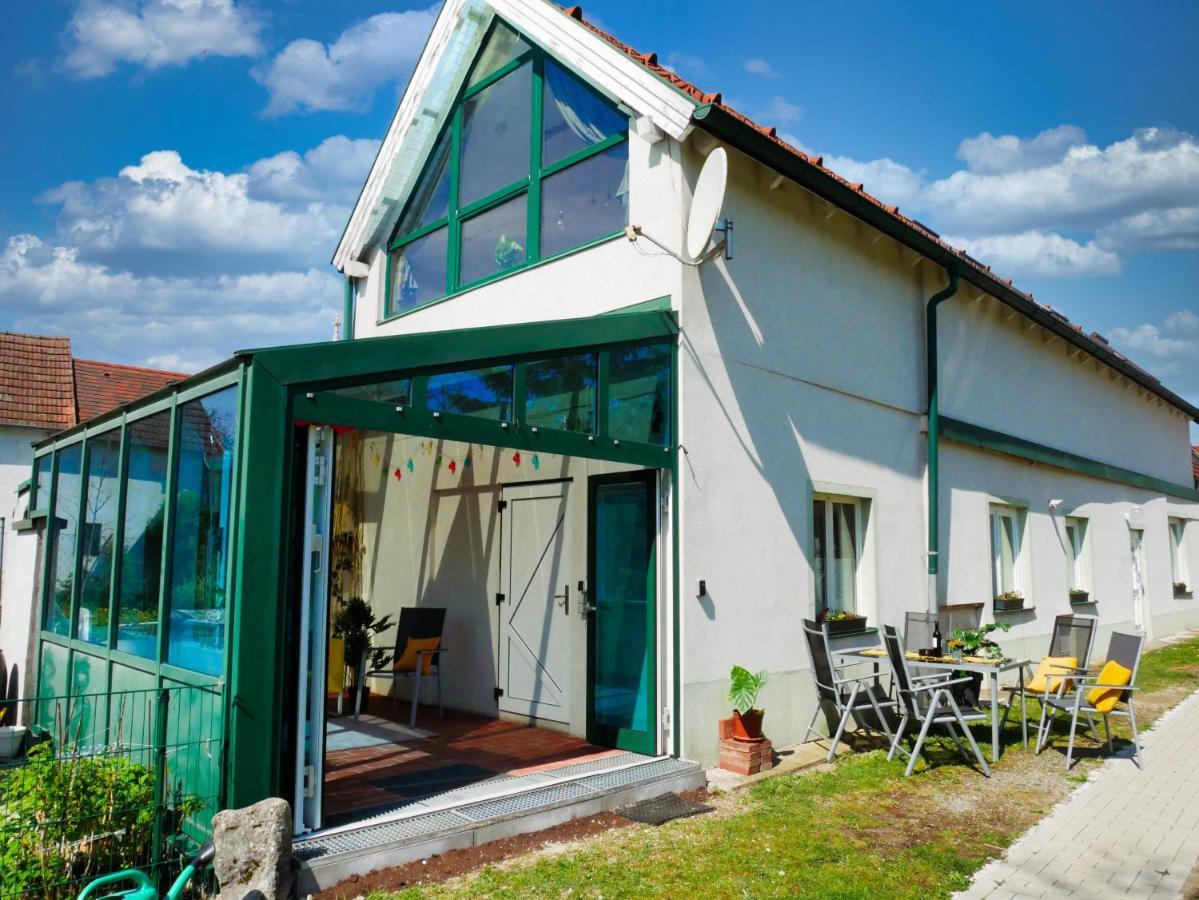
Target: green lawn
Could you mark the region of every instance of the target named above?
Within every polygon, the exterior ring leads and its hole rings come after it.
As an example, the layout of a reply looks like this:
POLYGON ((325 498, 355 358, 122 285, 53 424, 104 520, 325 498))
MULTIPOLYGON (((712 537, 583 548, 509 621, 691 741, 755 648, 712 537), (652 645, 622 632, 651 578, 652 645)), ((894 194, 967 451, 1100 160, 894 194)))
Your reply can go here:
MULTIPOLYGON (((973 872, 1012 841, 1082 780, 1100 757, 1096 752, 1067 774, 1060 753, 1053 749, 1037 757, 1019 746, 1019 726, 1010 724, 1005 734, 1008 749, 989 780, 964 765, 948 743, 937 743, 914 777, 902 778, 903 764, 875 751, 842 757, 833 767, 760 781, 751 790, 716 797, 717 812, 655 828, 639 826, 611 831, 554 854, 536 853, 447 882, 377 897, 474 896, 507 897, 777 896, 833 898, 944 897, 968 885, 973 872)), ((1199 639, 1148 654, 1142 664, 1142 727, 1199 685, 1199 639)))

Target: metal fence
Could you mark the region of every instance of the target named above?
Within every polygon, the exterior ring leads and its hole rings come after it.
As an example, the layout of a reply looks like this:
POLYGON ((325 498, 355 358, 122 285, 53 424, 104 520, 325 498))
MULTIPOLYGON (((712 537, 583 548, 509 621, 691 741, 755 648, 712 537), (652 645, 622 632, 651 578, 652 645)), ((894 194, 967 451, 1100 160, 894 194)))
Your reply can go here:
MULTIPOLYGON (((172 686, 152 689, 0 701, 0 724, 21 723, 14 733, 0 728, 0 898, 27 896, 51 898, 74 897, 95 877, 130 868, 140 868, 164 887, 179 873, 196 846, 211 835, 211 817, 220 807, 224 748, 222 695, 219 687, 172 686), (15 749, 3 746, 3 740, 21 741, 15 749)), ((203 883, 192 890, 204 892, 203 883)))

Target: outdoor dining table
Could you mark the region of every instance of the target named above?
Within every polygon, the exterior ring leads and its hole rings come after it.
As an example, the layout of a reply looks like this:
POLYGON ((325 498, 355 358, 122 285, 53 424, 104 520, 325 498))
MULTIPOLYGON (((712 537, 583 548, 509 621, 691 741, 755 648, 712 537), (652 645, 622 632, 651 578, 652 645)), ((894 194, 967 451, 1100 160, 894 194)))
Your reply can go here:
MULTIPOLYGON (((965 657, 958 659, 951 657, 927 657, 908 650, 906 654, 908 666, 914 669, 922 669, 979 673, 990 681, 991 729, 992 733, 991 762, 997 762, 1000 753, 999 682, 1000 675, 1013 670, 1017 671, 1020 690, 1021 708, 1020 712, 1023 744, 1027 747, 1028 739, 1027 719, 1023 687, 1025 670, 1030 661, 1006 658, 992 661, 976 657, 965 657)), ((887 660, 886 651, 879 647, 833 650, 834 655, 846 661, 859 662, 873 662, 877 673, 879 660, 887 660)))

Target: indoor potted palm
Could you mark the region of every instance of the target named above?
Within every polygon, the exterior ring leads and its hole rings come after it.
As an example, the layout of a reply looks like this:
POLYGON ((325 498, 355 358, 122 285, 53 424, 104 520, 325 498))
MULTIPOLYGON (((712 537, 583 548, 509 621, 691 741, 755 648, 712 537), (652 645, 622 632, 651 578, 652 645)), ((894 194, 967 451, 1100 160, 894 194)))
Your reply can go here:
POLYGON ((733 737, 742 741, 761 741, 764 710, 756 708, 759 692, 768 679, 765 672, 752 673, 740 666, 733 666, 730 676, 730 689, 727 697, 733 703, 733 737))

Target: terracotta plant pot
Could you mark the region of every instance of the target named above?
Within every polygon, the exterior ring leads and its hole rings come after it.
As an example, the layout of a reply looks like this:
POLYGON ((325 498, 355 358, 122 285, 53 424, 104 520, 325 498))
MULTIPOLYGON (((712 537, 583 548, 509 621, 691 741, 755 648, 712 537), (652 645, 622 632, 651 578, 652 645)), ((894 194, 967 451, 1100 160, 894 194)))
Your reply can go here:
POLYGON ((737 740, 754 742, 763 740, 762 723, 764 716, 764 710, 754 709, 744 714, 733 710, 733 737, 737 740))

